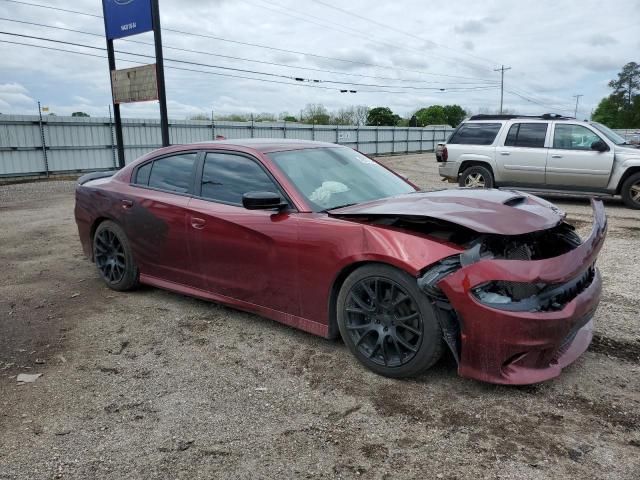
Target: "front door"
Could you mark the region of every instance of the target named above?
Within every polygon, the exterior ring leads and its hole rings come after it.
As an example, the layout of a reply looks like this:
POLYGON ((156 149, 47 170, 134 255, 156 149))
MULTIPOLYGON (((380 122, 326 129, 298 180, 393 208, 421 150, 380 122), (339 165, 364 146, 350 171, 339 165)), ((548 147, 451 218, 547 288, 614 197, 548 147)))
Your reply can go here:
POLYGON ((253 191, 266 191, 279 193, 284 198, 280 188, 257 160, 248 156, 237 154, 211 152, 206 154, 196 188, 200 190, 189 202, 188 228, 189 247, 193 262, 193 269, 198 277, 199 288, 214 293, 295 315, 299 314, 297 231, 298 223, 294 209, 272 210, 247 210, 242 205, 242 194, 253 191))
POLYGON ((584 190, 595 189, 603 189, 607 187, 612 170, 614 158, 614 151, 610 144, 592 130, 583 125, 560 122, 555 122, 552 147, 549 149, 546 170, 546 183, 551 186, 570 187, 577 187, 584 190), (594 150, 590 147, 597 141, 602 141, 609 145, 609 150, 604 152, 594 150))

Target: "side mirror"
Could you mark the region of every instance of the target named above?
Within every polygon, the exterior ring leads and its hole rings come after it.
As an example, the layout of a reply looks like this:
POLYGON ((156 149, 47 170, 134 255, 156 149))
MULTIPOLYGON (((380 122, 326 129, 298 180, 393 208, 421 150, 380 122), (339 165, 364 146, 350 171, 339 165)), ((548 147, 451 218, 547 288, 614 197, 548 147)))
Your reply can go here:
POLYGON ((243 207, 250 210, 271 209, 280 209, 285 207, 288 204, 282 200, 279 194, 272 192, 248 192, 243 195, 242 201, 243 207))
POLYGON ((608 150, 609 149, 607 145, 604 141, 601 140, 597 140, 591 144, 591 149, 600 152, 604 152, 608 150))

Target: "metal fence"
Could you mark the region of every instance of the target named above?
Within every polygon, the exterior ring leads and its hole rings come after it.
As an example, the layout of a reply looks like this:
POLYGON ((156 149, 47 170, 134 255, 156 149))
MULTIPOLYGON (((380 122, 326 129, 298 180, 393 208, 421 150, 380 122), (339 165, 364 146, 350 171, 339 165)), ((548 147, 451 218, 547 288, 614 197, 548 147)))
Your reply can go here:
MULTIPOLYGON (((114 127, 109 118, 61 117, 44 117, 41 122, 38 116, 0 115, 0 177, 39 175, 54 173, 77 172, 114 168, 117 164, 114 127)), ((352 147, 368 154, 379 155, 432 151, 436 143, 444 141, 453 129, 447 126, 434 126, 422 128, 315 125, 281 122, 275 123, 247 122, 195 121, 170 121, 170 139, 172 144, 178 144, 212 140, 221 136, 228 139, 245 138, 285 138, 315 140, 336 143, 352 147)), ((160 120, 122 119, 126 161, 130 162, 161 145, 160 120)))

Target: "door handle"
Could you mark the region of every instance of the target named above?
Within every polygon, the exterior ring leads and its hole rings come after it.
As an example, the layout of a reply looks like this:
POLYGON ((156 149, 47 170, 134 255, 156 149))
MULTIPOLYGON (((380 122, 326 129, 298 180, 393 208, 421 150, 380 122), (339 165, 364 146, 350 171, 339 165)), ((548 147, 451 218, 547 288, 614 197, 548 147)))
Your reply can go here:
POLYGON ((133 201, 131 200, 126 199, 122 199, 121 202, 122 207, 125 209, 130 209, 133 205, 133 201))
POLYGON ((204 228, 206 223, 204 219, 193 217, 191 217, 191 224, 193 228, 198 229, 200 230, 204 228))
POLYGON ((551 154, 551 158, 562 158, 562 155, 557 154, 553 154, 552 156, 551 154))
POLYGON ((510 155, 510 152, 505 151, 501 151, 503 152, 500 152, 500 154, 506 156, 510 155))

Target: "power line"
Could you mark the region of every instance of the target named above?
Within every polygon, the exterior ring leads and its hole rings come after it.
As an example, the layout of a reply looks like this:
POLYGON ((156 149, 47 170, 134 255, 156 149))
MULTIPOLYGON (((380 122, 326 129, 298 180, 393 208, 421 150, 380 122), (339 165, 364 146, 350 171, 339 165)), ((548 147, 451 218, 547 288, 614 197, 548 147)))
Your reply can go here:
MULTIPOLYGON (((403 82, 434 84, 443 84, 442 80, 438 82, 432 81, 406 79, 351 73, 301 66, 295 66, 287 64, 246 58, 203 51, 170 46, 166 44, 162 46, 167 49, 172 50, 218 57, 232 60, 236 60, 282 67, 321 72, 356 77, 398 81, 403 82)), ((104 34, 50 25, 23 20, 0 17, 0 20, 15 23, 53 29, 68 32, 83 34, 101 38, 104 38, 104 34)), ((121 39, 122 41, 130 43, 149 46, 153 46, 154 43, 128 39, 121 39)), ((457 82, 456 85, 475 85, 479 82, 457 82)))
MULTIPOLYGON (((169 58, 165 58, 165 61, 196 66, 220 69, 246 73, 262 75, 293 80, 300 82, 327 83, 342 85, 347 85, 361 87, 367 87, 401 89, 436 91, 443 91, 450 90, 454 91, 473 90, 495 87, 454 87, 447 89, 436 87, 423 87, 399 85, 386 85, 339 81, 320 79, 311 79, 273 73, 215 65, 179 59, 169 58)), ((16 33, 10 32, 0 31, 0 34, 49 42, 96 50, 104 51, 104 48, 83 44, 37 36, 16 33)), ((119 50, 115 50, 116 53, 151 59, 156 58, 152 55, 149 55, 119 50)))
MULTIPOLYGON (((163 31, 204 38, 241 45, 300 55, 310 56, 311 57, 370 67, 381 68, 389 70, 406 71, 425 75, 472 80, 481 80, 487 82, 492 82, 492 80, 487 78, 464 76, 430 72, 365 62, 340 58, 300 51, 285 49, 261 44, 228 39, 211 35, 180 30, 163 27, 163 31)), ((1 0, 8 2, 35 7, 77 14, 102 19, 102 16, 79 11, 16 0, 1 0)))

